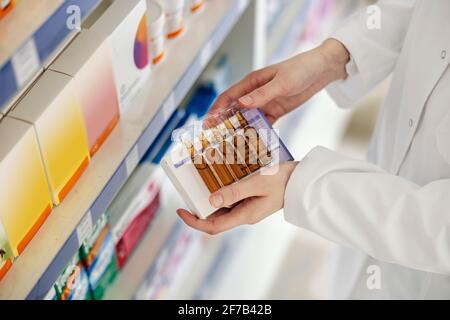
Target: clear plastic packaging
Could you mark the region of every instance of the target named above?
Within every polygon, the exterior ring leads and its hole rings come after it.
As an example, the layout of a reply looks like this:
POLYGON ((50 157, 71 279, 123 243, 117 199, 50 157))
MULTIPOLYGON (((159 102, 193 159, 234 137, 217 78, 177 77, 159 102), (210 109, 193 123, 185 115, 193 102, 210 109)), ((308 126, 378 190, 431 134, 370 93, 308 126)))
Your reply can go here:
POLYGON ((173 133, 173 139, 176 144, 163 160, 161 164, 170 179, 180 193, 191 211, 200 218, 205 219, 217 210, 209 203, 209 196, 223 187, 240 181, 254 174, 275 174, 280 163, 294 160, 292 156, 280 139, 277 133, 259 109, 240 109, 235 106, 231 108, 209 116, 204 121, 179 130, 173 133))

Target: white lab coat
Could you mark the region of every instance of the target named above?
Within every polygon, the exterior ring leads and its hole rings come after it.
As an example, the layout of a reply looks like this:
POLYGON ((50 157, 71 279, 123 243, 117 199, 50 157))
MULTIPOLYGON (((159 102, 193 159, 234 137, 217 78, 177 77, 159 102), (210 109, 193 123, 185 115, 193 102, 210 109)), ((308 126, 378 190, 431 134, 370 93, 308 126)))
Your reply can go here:
POLYGON ((350 107, 378 83, 393 73, 391 87, 379 116, 369 152, 369 162, 356 161, 321 147, 314 148, 300 163, 291 177, 287 187, 285 199, 285 220, 351 249, 346 249, 337 270, 339 283, 332 298, 370 298, 383 299, 450 298, 450 25, 450 0, 416 1, 388 0, 377 3, 381 10, 381 30, 368 30, 366 23, 368 15, 365 11, 356 14, 332 36, 345 44, 353 58, 347 67, 349 78, 328 87, 329 92, 341 107, 350 107), (381 290, 370 290, 366 283, 370 276, 367 269, 371 264, 379 267, 381 278, 381 290))

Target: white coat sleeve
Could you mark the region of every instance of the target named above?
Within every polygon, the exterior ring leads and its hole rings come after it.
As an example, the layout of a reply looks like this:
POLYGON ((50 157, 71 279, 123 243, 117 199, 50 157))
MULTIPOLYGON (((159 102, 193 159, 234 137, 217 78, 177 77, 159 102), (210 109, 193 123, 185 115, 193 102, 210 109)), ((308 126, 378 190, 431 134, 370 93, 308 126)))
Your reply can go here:
POLYGON ((355 14, 348 19, 345 24, 330 36, 344 44, 351 56, 351 62, 347 65, 348 79, 330 84, 327 88, 328 92, 339 106, 343 108, 348 108, 352 106, 378 84, 389 76, 394 69, 403 45, 414 9, 415 0, 381 0, 373 7, 369 7, 355 14), (376 23, 379 16, 379 29, 376 23))
POLYGON ((376 259, 420 270, 450 275, 450 179, 436 181, 424 186, 419 186, 397 176, 390 174, 370 163, 350 159, 322 147, 316 147, 299 164, 289 180, 285 196, 285 219, 291 223, 318 234, 323 237, 342 245, 359 249, 376 259))

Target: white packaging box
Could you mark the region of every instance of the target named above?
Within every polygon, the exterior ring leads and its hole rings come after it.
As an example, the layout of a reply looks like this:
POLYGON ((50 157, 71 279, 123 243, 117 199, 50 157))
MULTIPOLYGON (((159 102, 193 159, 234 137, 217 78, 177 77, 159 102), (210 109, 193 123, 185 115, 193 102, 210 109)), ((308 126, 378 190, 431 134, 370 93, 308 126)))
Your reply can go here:
POLYGON ((210 192, 203 181, 192 161, 187 149, 181 144, 179 144, 171 150, 168 155, 161 162, 161 166, 191 211, 200 218, 205 219, 215 211, 217 210, 210 204, 209 200, 210 192))
POLYGON ((112 61, 116 82, 116 86, 119 99, 121 113, 123 114, 132 104, 133 99, 150 73, 150 60, 148 46, 148 36, 146 10, 146 4, 145 0, 121 0, 113 2, 103 15, 94 23, 90 29, 91 31, 107 37, 112 51, 112 61))
POLYGON ((10 111, 7 117, 17 119, 33 125, 36 133, 54 204, 58 206, 73 188, 86 169, 90 162, 87 134, 81 107, 73 79, 66 75, 49 70, 48 69, 39 79, 16 106, 10 111))
POLYGON ((119 104, 117 95, 113 69, 111 59, 111 51, 107 41, 107 37, 100 35, 89 30, 83 30, 57 59, 50 66, 51 70, 69 75, 70 77, 74 78, 75 85, 80 101, 84 117, 88 138, 90 153, 92 157, 99 148, 100 148, 116 125, 119 119, 119 104))
POLYGON ((158 179, 156 172, 156 167, 148 163, 144 163, 139 165, 108 209, 108 212, 112 235, 115 243, 121 238, 129 225, 155 198, 159 192, 158 179))
MULTIPOLYGON (((209 199, 211 193, 194 164, 192 155, 187 148, 182 142, 177 142, 167 155, 161 162, 162 167, 171 181, 186 203, 191 212, 201 219, 205 219, 218 210, 210 204, 209 199)), ((251 127, 259 133, 259 141, 268 148, 271 154, 270 158, 259 157, 257 170, 249 168, 255 165, 249 165, 247 169, 249 173, 244 177, 239 179, 234 176, 235 181, 241 181, 256 173, 273 174, 277 169, 279 164, 293 160, 292 156, 279 138, 277 133, 259 109, 248 109, 241 112, 247 123, 247 128, 251 127)), ((203 147, 194 147, 197 152, 195 157, 202 155, 203 159, 207 159, 207 150, 217 148, 222 142, 212 144, 204 150, 199 150, 203 147)), ((208 163, 209 170, 214 173, 215 178, 222 186, 225 184, 216 171, 213 164, 209 165, 209 160, 204 160, 204 163, 208 163)), ((242 136, 243 129, 235 130, 235 134, 225 138, 226 141, 230 141, 236 134, 242 136)), ((237 129, 240 122, 234 117, 228 119, 234 122, 237 129)), ((226 165, 230 171, 229 162, 226 165)), ((223 123, 217 126, 222 127, 223 123)), ((186 133, 190 130, 186 128, 186 133)), ((241 156, 242 160, 242 153, 238 152, 241 156)), ((247 166, 248 162, 243 165, 247 166)))

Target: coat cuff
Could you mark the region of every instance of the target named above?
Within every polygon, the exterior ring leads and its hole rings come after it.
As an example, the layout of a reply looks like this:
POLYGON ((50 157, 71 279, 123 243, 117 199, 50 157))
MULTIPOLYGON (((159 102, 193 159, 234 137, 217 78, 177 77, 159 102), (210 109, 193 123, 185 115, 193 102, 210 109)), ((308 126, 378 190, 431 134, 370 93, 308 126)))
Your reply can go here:
POLYGON ((343 44, 350 53, 350 60, 346 67, 348 77, 344 80, 337 81, 327 86, 326 90, 340 108, 348 109, 354 106, 371 88, 367 84, 371 81, 363 77, 369 73, 365 72, 364 58, 363 46, 349 26, 340 29, 329 37, 337 40, 343 44))
POLYGON ((284 216, 286 221, 299 227, 308 228, 307 219, 304 219, 308 213, 307 210, 308 207, 307 202, 308 197, 307 193, 311 186, 325 174, 331 170, 336 169, 340 167, 339 162, 344 164, 348 162, 347 158, 335 152, 323 147, 316 147, 305 156, 300 162, 292 174, 286 187, 284 203, 284 216))

